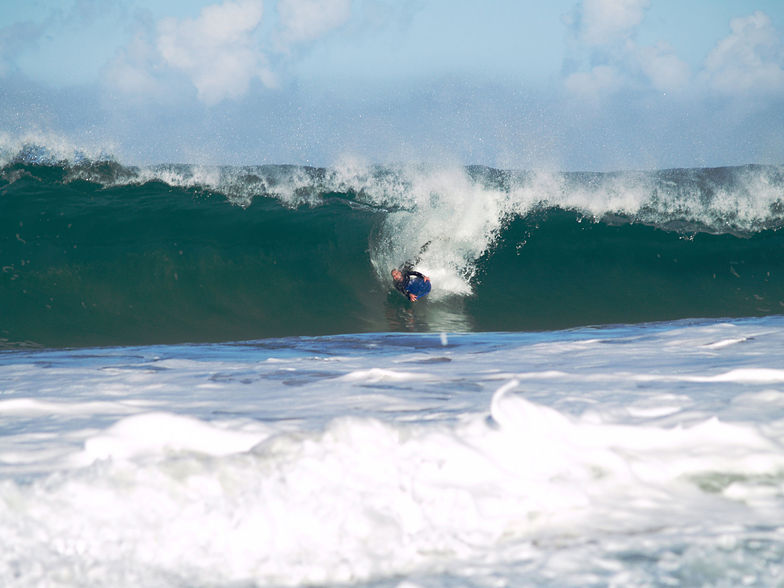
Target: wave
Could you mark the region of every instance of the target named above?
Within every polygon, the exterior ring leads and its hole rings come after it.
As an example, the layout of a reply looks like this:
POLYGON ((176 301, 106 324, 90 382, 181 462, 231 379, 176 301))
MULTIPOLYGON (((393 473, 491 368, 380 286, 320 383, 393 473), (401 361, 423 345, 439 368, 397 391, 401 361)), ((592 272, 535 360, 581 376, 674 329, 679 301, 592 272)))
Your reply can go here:
POLYGON ((0 329, 5 344, 82 345, 242 339, 276 336, 399 330, 498 330, 547 329, 608 322, 636 322, 690 317, 741 316, 780 313, 784 307, 784 266, 780 228, 784 220, 784 166, 749 166, 606 173, 564 173, 500 170, 477 166, 374 166, 348 161, 330 168, 278 165, 234 167, 188 165, 126 166, 105 155, 68 154, 29 144, 3 155, 0 171, 0 294, 5 310, 0 329), (434 289, 428 300, 412 306, 391 290, 389 270, 409 261, 432 278, 434 289))

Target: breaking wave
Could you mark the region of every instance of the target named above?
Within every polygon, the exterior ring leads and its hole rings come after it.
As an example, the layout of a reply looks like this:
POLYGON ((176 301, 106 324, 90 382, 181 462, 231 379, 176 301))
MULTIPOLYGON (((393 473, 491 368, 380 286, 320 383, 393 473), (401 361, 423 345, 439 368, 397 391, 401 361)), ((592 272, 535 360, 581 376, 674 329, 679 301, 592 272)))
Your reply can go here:
POLYGON ((784 166, 749 166, 606 173, 561 173, 427 165, 370 166, 350 161, 328 168, 277 165, 236 167, 188 165, 126 166, 103 154, 90 155, 28 144, 0 154, 0 294, 4 308, 15 309, 1 318, 0 336, 6 344, 81 345, 243 339, 273 336, 404 330, 496 330, 547 329, 608 322, 634 322, 694 317, 779 314, 784 307, 784 241, 779 230, 784 222, 784 166), (392 291, 388 270, 406 262, 413 263, 434 281, 430 299, 412 306, 392 291))

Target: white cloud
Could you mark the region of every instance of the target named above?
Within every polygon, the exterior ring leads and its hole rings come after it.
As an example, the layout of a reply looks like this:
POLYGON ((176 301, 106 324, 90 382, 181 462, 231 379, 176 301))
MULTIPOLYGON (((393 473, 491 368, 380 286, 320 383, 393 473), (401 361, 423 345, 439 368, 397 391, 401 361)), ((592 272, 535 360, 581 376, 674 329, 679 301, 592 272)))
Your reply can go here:
POLYGON ((573 23, 576 27, 576 35, 583 42, 590 46, 603 45, 627 36, 642 22, 645 11, 650 4, 650 0, 584 0, 577 10, 575 19, 573 23))
POLYGON ((683 89, 689 82, 691 75, 689 66, 675 55, 671 47, 665 43, 660 43, 655 46, 638 48, 637 59, 640 67, 651 83, 658 91, 673 92, 683 89))
POLYGON ((749 16, 736 18, 730 22, 731 34, 717 44, 707 57, 702 78, 715 90, 727 94, 772 93, 784 92, 784 45, 780 36, 765 13, 758 11, 749 16))
POLYGON ((661 42, 653 46, 640 46, 634 41, 634 37, 645 16, 651 0, 585 0, 572 11, 572 20, 566 23, 571 26, 576 49, 582 54, 583 71, 572 72, 564 80, 565 87, 570 92, 585 97, 599 98, 621 90, 625 87, 641 87, 648 86, 659 91, 669 92, 684 89, 691 77, 690 67, 677 56, 668 44, 661 42))
POLYGON ((162 99, 167 87, 170 91, 175 81, 170 78, 173 71, 180 72, 195 86, 200 100, 210 106, 227 99, 238 98, 246 94, 255 79, 271 89, 277 86, 277 77, 269 66, 267 57, 277 51, 287 52, 293 43, 311 42, 346 22, 351 15, 351 0, 281 0, 277 3, 278 21, 262 22, 263 10, 262 0, 225 0, 203 8, 197 18, 187 19, 166 18, 157 23, 140 21, 138 34, 130 43, 118 50, 114 58, 104 69, 105 80, 111 88, 130 96, 162 99))
POLYGON ((258 41, 254 35, 262 20, 262 0, 238 0, 205 7, 197 19, 178 20, 170 18, 158 23, 157 48, 166 65, 180 70, 187 74, 197 89, 199 98, 207 104, 214 104, 228 98, 236 98, 246 93, 252 79, 258 79, 268 86, 275 86, 275 77, 267 66, 265 55, 258 49, 258 41))
POLYGON ((348 20, 351 14, 351 0, 280 0, 277 7, 281 26, 281 37, 285 44, 295 42, 310 41, 343 24, 348 20))
POLYGON ((104 69, 105 80, 111 88, 117 90, 130 97, 146 97, 158 95, 162 92, 161 84, 154 74, 160 56, 143 33, 139 32, 127 46, 121 48, 104 69))
POLYGON ((14 69, 14 63, 18 56, 26 50, 36 45, 45 32, 45 26, 40 23, 34 23, 29 21, 25 21, 0 28, 0 78, 4 76, 14 69))
POLYGON ((597 100, 602 97, 613 93, 621 88, 623 84, 622 79, 617 69, 613 67, 605 65, 600 65, 593 68, 588 72, 577 72, 570 75, 565 79, 564 83, 568 91, 577 96, 584 99, 597 100))

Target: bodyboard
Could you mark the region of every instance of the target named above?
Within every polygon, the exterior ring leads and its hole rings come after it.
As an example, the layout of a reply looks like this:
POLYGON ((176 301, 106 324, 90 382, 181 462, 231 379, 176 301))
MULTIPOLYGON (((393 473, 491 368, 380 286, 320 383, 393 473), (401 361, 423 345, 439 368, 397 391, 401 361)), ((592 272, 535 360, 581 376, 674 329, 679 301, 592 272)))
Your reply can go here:
POLYGON ((407 288, 407 292, 421 298, 425 296, 430 292, 431 288, 431 284, 430 282, 415 276, 411 278, 408 284, 407 288))

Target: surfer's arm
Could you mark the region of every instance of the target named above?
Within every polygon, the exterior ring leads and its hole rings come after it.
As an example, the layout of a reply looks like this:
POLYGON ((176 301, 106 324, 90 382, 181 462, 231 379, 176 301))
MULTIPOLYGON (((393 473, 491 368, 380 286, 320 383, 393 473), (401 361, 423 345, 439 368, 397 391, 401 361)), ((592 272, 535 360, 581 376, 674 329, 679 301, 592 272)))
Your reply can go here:
POLYGON ((419 272, 411 270, 408 270, 407 274, 410 275, 416 276, 426 281, 430 281, 428 277, 424 275, 419 272))

